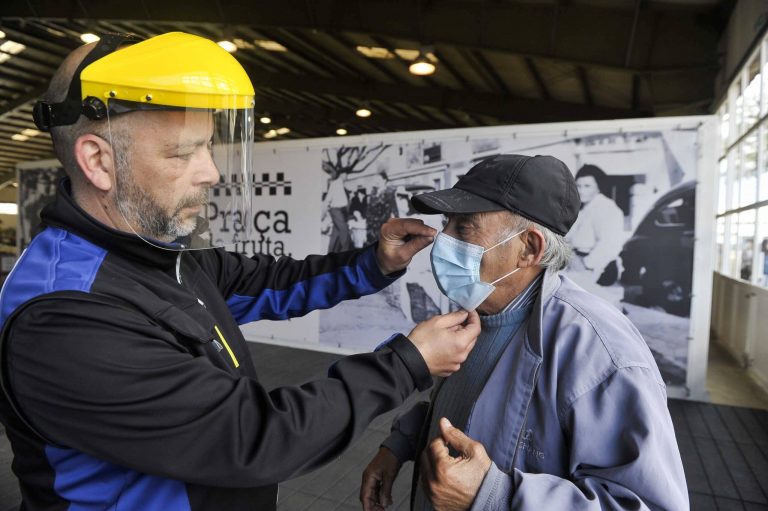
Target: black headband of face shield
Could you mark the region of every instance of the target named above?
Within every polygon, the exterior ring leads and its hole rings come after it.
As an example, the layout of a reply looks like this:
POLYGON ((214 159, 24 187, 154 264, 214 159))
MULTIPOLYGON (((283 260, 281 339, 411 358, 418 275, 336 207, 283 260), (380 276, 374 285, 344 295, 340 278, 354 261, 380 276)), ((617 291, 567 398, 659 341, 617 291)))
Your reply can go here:
POLYGON ((82 114, 92 120, 99 120, 105 118, 107 114, 106 105, 100 98, 90 97, 82 99, 82 90, 80 77, 82 70, 95 61, 115 51, 122 45, 126 43, 134 43, 140 41, 139 37, 129 34, 105 34, 96 45, 86 56, 75 71, 70 84, 66 98, 62 102, 54 103, 43 101, 36 102, 33 111, 33 117, 35 124, 39 130, 47 132, 53 127, 74 124, 82 114))

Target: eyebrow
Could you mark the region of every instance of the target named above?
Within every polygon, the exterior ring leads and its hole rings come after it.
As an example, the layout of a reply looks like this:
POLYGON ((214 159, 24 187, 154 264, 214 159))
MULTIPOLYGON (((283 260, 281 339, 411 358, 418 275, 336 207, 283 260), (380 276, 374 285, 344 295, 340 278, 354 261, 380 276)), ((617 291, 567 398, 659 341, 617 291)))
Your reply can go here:
POLYGON ((202 146, 212 142, 212 136, 207 138, 202 138, 192 141, 185 142, 179 143, 168 143, 164 144, 163 149, 171 151, 172 150, 181 150, 190 148, 194 148, 202 146))

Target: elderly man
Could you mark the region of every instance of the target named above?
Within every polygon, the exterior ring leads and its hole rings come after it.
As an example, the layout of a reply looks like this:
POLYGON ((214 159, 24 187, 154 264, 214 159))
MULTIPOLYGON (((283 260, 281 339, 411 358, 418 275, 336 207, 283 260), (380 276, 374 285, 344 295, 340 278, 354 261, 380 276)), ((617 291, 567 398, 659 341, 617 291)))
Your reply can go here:
POLYGON ((396 421, 391 434, 364 473, 360 498, 366 511, 381 509, 391 503, 391 487, 403 461, 416 460, 411 509, 464 510, 683 510, 688 508, 686 483, 666 401, 665 387, 650 351, 633 325, 611 305, 587 293, 558 272, 568 264, 570 249, 563 238, 577 218, 580 203, 573 177, 562 161, 546 156, 500 155, 478 163, 450 189, 415 196, 412 204, 421 212, 446 214, 449 221, 432 248, 433 273, 442 292, 467 311, 476 308, 481 315, 482 332, 472 353, 459 372, 442 381, 433 392, 430 404, 420 403, 396 421))

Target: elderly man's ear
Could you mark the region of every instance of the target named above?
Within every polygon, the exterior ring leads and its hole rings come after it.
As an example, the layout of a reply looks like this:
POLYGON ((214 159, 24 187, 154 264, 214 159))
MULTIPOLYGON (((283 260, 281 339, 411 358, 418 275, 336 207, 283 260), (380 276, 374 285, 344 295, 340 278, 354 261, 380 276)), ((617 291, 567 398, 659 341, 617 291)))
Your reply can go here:
POLYGON ((519 266, 522 268, 538 266, 544 254, 546 247, 546 240, 540 231, 532 228, 527 230, 521 234, 520 239, 523 242, 524 246, 519 255, 519 266))
POLYGON ((75 141, 75 157, 80 168, 88 181, 97 189, 103 192, 109 191, 112 187, 112 177, 111 175, 114 170, 114 156, 112 148, 109 142, 94 134, 84 134, 75 141))

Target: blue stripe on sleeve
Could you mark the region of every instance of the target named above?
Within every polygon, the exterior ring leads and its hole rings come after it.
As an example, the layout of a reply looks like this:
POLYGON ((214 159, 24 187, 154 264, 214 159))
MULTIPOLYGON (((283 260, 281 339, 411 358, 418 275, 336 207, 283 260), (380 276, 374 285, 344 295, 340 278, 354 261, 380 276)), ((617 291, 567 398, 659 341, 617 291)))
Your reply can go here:
POLYGON ((0 326, 22 304, 38 296, 56 291, 72 290, 81 291, 89 291, 106 254, 105 250, 73 234, 58 228, 49 227, 33 239, 9 275, 0 293, 0 326))
POLYGON ((190 511, 189 499, 186 490, 186 485, 182 482, 144 474, 103 461, 73 449, 53 447, 49 445, 45 449, 48 460, 55 473, 54 489, 61 497, 69 502, 68 511, 88 511, 114 509, 153 511, 190 511))
POLYGON ((285 290, 266 289, 257 297, 244 296, 233 294, 226 303, 239 325, 262 319, 282 320, 303 315, 314 310, 328 308, 344 300, 374 293, 385 287, 395 280, 382 274, 376 261, 376 248, 373 246, 359 255, 354 265, 342 267, 335 272, 318 275, 297 283, 285 290))

